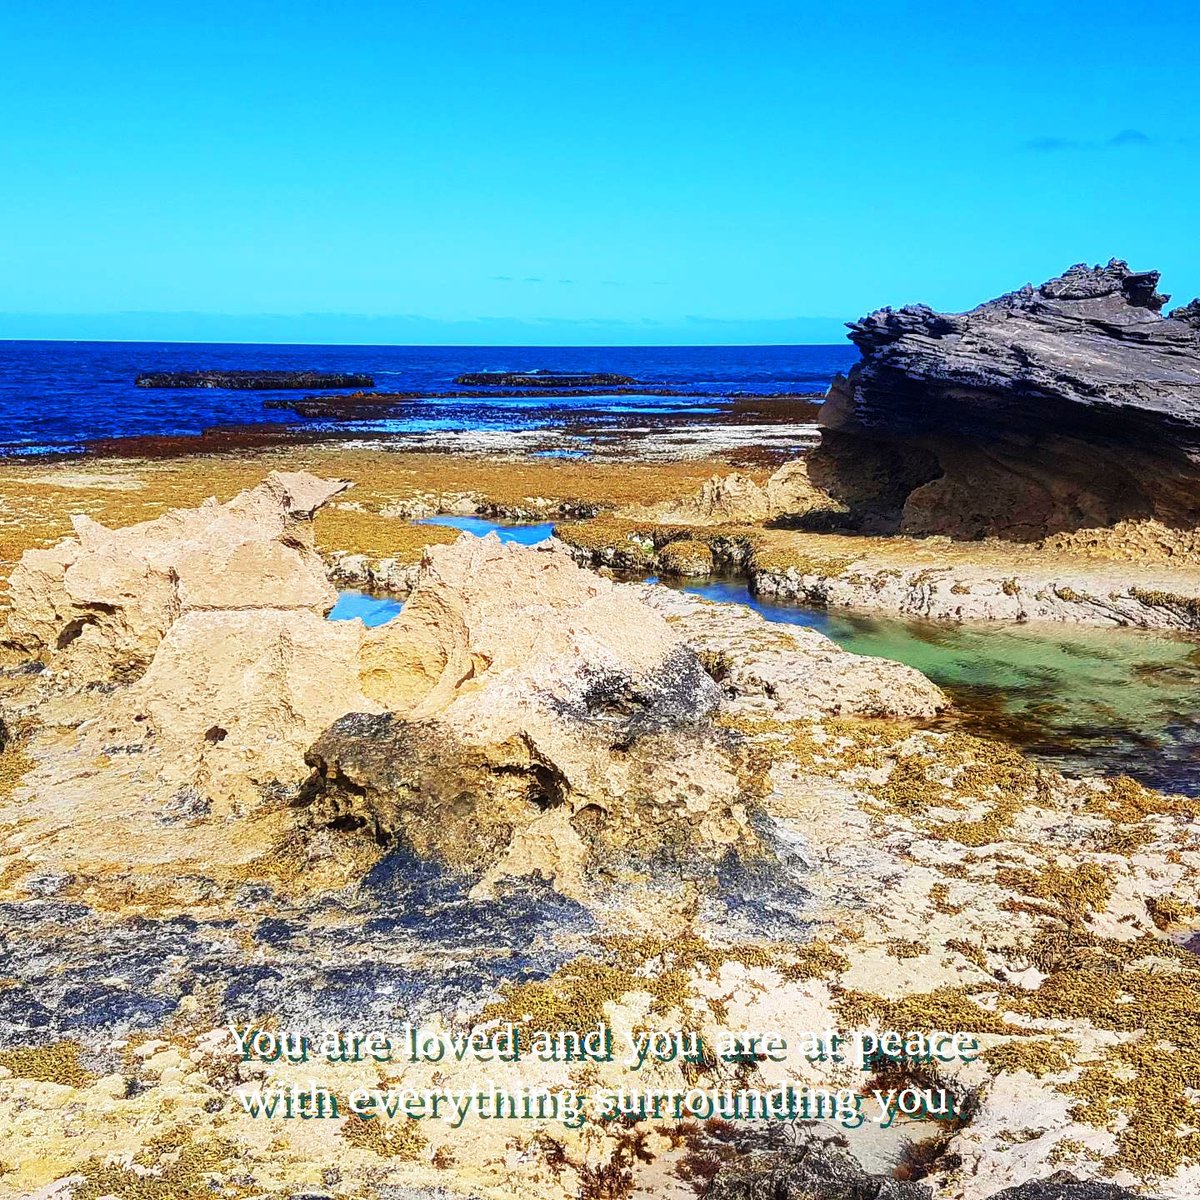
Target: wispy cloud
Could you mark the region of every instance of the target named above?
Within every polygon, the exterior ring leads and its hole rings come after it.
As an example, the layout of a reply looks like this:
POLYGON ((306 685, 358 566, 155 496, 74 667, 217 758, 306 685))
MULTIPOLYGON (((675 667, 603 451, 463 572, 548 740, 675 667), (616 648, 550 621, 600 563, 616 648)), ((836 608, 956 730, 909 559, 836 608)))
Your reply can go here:
POLYGON ((1025 148, 1032 151, 1052 153, 1057 152, 1088 151, 1129 148, 1129 147, 1153 145, 1155 140, 1140 129, 1128 128, 1120 131, 1103 140, 1074 139, 1057 136, 1041 136, 1025 142, 1025 148))

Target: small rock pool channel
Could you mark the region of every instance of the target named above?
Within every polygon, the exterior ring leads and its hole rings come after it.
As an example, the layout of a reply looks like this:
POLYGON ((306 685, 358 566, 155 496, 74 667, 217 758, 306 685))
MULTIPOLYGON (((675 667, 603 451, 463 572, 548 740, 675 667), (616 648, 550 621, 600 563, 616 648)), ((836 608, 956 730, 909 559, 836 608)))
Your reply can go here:
MULTIPOLYGON (((744 579, 656 581, 721 602, 746 604, 771 621, 812 627, 852 652, 898 660, 914 667, 943 687, 956 702, 956 722, 975 732, 1004 739, 1069 773, 1128 774, 1157 789, 1200 795, 1200 641, 1179 635, 1120 629, 1044 624, 1025 625, 981 623, 967 626, 834 611, 752 596, 744 579)), ((481 537, 493 531, 504 541, 532 545, 553 534, 553 523, 514 525, 473 517, 435 517, 426 522, 453 527, 481 537)), ((401 601, 345 590, 330 619, 360 618, 368 625, 382 624, 401 611, 401 601)))

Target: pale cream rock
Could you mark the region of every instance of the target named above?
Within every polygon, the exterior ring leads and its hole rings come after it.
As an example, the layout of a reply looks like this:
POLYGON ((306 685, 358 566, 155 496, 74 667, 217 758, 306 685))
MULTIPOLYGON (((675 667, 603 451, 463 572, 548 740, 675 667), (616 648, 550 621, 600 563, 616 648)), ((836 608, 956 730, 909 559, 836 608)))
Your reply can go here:
POLYGON ((272 472, 264 483, 219 506, 212 498, 196 509, 171 511, 151 521, 112 531, 83 515, 72 518, 76 536, 51 549, 27 551, 12 574, 7 640, 66 669, 79 682, 129 678, 143 671, 173 620, 191 610, 264 608, 311 611, 322 616, 337 600, 313 541, 311 516, 323 503, 349 486, 345 481, 323 481, 309 474, 272 472))

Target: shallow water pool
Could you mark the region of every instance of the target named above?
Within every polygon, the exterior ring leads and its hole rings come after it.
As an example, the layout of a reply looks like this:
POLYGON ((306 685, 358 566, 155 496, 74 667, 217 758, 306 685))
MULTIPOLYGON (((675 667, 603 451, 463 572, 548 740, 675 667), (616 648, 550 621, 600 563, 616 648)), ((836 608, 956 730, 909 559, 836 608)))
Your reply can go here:
MULTIPOLYGON (((958 710, 956 721, 977 732, 1006 739, 1063 769, 1076 772, 1127 773, 1155 787, 1200 795, 1200 641, 1180 635, 1071 625, 986 623, 958 625, 828 610, 752 596, 744 579, 664 580, 660 583, 717 601, 747 604, 771 621, 812 627, 852 652, 899 660, 923 672, 951 694, 958 710)), ((434 517, 424 522, 457 528, 481 537, 493 531, 504 541, 530 545, 552 535, 554 524, 511 525, 475 517, 434 517)), ((401 611, 400 601, 345 591, 330 618, 362 618, 367 625, 379 625, 401 611)))
POLYGON ((484 518, 465 516, 433 516, 417 523, 455 528, 481 538, 494 532, 502 542, 526 545, 533 545, 552 536, 555 528, 554 523, 522 524, 507 524, 484 518))
POLYGON ((1153 786, 1200 795, 1200 641, 1184 636, 1123 629, 1051 624, 982 623, 962 625, 827 610, 751 596, 744 581, 717 580, 669 584, 714 600, 747 604, 770 620, 814 628, 852 652, 898 660, 921 671, 951 694, 969 729, 1006 739, 1066 770, 1130 774, 1153 786))
POLYGON ((360 619, 368 628, 386 623, 399 613, 403 606, 401 601, 391 597, 380 596, 357 590, 340 590, 334 607, 328 614, 329 620, 341 620, 360 619))

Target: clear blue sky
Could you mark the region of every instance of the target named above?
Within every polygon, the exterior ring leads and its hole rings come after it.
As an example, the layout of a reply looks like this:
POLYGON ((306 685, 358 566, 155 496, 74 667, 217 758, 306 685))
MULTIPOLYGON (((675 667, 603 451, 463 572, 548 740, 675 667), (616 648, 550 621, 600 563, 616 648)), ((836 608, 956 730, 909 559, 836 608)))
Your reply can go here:
POLYGON ((1179 302, 1200 292, 1200 98, 1200 18, 1190 3, 869 3, 461 0, 359 2, 0 0, 0 336, 460 343, 792 342, 840 340, 839 322, 879 306, 918 300, 955 310, 1080 261, 1124 257, 1139 268, 1157 266, 1179 302))

